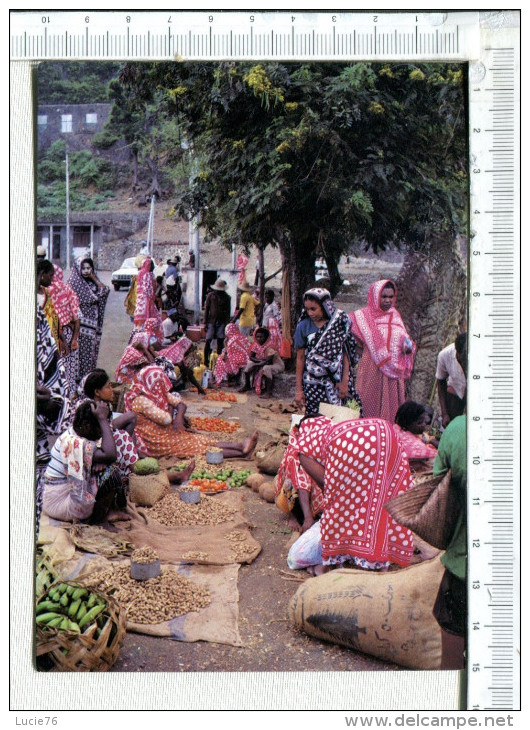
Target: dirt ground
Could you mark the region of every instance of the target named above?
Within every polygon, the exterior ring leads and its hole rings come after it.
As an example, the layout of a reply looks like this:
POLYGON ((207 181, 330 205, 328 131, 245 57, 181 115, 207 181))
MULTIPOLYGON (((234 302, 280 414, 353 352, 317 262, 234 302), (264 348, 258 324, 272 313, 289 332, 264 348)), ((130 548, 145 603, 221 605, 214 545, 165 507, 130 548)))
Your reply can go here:
MULTIPOLYGON (((287 518, 275 506, 262 500, 257 493, 246 487, 240 487, 245 496, 245 511, 252 528, 253 537, 260 543, 262 550, 251 564, 241 566, 238 579, 239 602, 239 627, 244 646, 238 647, 202 642, 190 643, 129 633, 116 663, 111 670, 115 672, 154 671, 177 672, 226 671, 235 672, 302 671, 390 671, 399 667, 305 635, 292 628, 286 616, 289 602, 302 582, 311 579, 305 571, 290 571, 285 560, 294 534, 287 528, 287 518)), ((266 443, 277 429, 290 424, 290 415, 273 415, 264 408, 256 407, 257 397, 252 394, 246 404, 233 404, 221 417, 239 417, 243 433, 249 433, 254 426, 260 433, 259 445, 266 443)), ((248 462, 234 462, 236 467, 248 466, 248 462)))
MULTIPOLYGON (((293 629, 287 618, 287 610, 290 600, 303 580, 311 579, 304 571, 289 571, 285 558, 293 535, 287 527, 286 517, 272 504, 266 502, 248 488, 242 486, 245 496, 245 509, 249 521, 253 526, 252 533, 263 549, 252 564, 241 566, 239 573, 239 626, 243 646, 237 647, 203 642, 189 643, 128 632, 117 661, 110 671, 117 672, 198 672, 215 670, 225 672, 313 671, 388 671, 401 669, 396 666, 333 644, 314 639, 293 629)), ((123 309, 124 291, 114 292, 111 288, 105 316, 104 329, 98 365, 112 374, 130 334, 131 324, 123 309)), ((225 411, 227 416, 239 418, 243 433, 250 433, 256 428, 259 432, 259 446, 264 444, 283 428, 288 429, 291 422, 290 414, 274 414, 269 410, 259 406, 268 404, 250 392, 247 402, 234 404, 225 411)), ((359 270, 359 295, 364 297, 369 279, 373 281, 374 265, 366 263, 367 272, 359 270)), ((99 272, 103 282, 110 283, 110 272, 99 272)))

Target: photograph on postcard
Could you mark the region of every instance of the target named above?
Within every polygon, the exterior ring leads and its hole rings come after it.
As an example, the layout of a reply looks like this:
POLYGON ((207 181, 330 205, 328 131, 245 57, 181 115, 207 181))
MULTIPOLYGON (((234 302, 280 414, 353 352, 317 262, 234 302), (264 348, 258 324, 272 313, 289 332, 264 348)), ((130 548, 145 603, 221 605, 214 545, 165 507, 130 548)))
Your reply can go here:
POLYGON ((185 672, 304 672, 463 669, 466 627, 466 414, 468 230, 467 65, 462 63, 365 61, 228 61, 180 62, 40 62, 35 79, 37 328, 36 333, 36 667, 38 671, 185 672))

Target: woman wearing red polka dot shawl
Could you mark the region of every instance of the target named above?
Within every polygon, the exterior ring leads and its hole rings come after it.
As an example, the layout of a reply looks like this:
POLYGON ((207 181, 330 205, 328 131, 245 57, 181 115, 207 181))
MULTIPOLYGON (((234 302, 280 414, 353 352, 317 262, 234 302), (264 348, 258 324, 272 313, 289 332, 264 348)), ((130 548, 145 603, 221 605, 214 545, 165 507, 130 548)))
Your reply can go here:
POLYGON ((381 419, 353 419, 335 425, 328 417, 317 417, 309 420, 299 436, 300 462, 303 469, 324 489, 324 505, 320 525, 323 565, 315 567, 315 575, 347 562, 366 569, 386 569, 391 562, 403 566, 409 565, 413 552, 413 533, 398 524, 385 509, 386 502, 411 487, 413 482, 407 459, 395 434, 392 425, 381 419))

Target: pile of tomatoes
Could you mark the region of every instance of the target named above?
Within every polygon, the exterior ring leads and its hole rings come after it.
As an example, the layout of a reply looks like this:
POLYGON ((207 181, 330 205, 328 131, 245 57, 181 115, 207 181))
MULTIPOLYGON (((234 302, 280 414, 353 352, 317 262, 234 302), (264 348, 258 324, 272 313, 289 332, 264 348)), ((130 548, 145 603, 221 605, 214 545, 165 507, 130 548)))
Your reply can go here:
POLYGON ((228 484, 224 481, 219 480, 210 478, 194 478, 187 483, 191 486, 198 487, 201 492, 216 492, 227 491, 229 488, 228 484))
POLYGON ((213 432, 233 433, 238 430, 239 424, 227 421, 223 419, 211 417, 191 417, 190 419, 192 427, 200 431, 213 432))
POLYGON ((223 391, 211 391, 205 396, 205 400, 208 400, 224 402, 237 402, 237 398, 235 394, 231 393, 227 393, 223 391))

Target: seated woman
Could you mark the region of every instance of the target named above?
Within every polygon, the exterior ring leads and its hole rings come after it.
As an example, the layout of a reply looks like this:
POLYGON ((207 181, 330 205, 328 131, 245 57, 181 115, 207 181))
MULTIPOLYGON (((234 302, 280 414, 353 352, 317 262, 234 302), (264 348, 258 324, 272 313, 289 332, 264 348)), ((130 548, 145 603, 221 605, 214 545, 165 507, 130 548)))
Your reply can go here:
POLYGON ((413 401, 406 401, 398 408, 394 426, 394 431, 399 440, 403 450, 408 458, 411 469, 417 473, 432 470, 437 451, 435 447, 436 441, 424 434, 431 421, 430 411, 422 405, 413 401))
POLYGON ((108 410, 108 419, 112 429, 117 451, 119 467, 123 470, 124 466, 130 468, 139 458, 134 435, 134 430, 137 418, 135 413, 127 412, 113 417, 112 405, 114 398, 114 392, 106 371, 98 368, 87 375, 81 383, 83 395, 92 400, 97 404, 101 402, 106 403, 108 410))
POLYGON ((247 337, 241 334, 238 325, 231 323, 225 327, 225 340, 224 347, 216 362, 214 370, 214 378, 217 386, 226 380, 229 383, 239 376, 242 368, 247 364, 250 350, 250 343, 247 337))
POLYGON ((366 569, 387 570, 391 562, 406 567, 413 556, 413 537, 411 532, 396 523, 383 506, 386 502, 411 487, 413 483, 407 459, 394 432, 391 424, 381 419, 357 419, 334 424, 328 417, 316 417, 310 421, 310 427, 299 439, 299 457, 302 468, 323 490, 325 495, 322 516, 319 523, 321 540, 322 562, 309 572, 319 574, 347 563, 366 569))
POLYGON ((145 455, 157 458, 163 456, 175 456, 181 458, 204 454, 209 446, 215 446, 222 449, 224 458, 251 458, 258 439, 257 431, 243 442, 231 443, 220 442, 212 443, 212 439, 187 430, 185 423, 186 406, 179 395, 171 392, 171 383, 161 368, 154 365, 143 368, 134 378, 131 390, 125 396, 126 408, 136 413, 138 418, 135 430, 138 447, 145 455))
POLYGON ((117 464, 117 450, 108 418, 108 407, 103 401, 97 404, 86 400, 77 407, 72 426, 60 435, 51 450, 51 457, 44 476, 43 511, 52 518, 63 521, 87 521, 94 523, 130 518, 124 513, 113 510, 117 507, 122 510, 126 505, 123 500, 122 481, 123 475, 117 464), (101 438, 101 445, 96 444, 101 438))
MULTIPOLYGON (((145 321, 144 326, 134 331, 128 344, 116 369, 115 378, 117 382, 127 384, 131 383, 136 373, 145 366, 155 362, 164 367, 164 363, 159 358, 164 358, 174 366, 178 366, 184 381, 189 380, 203 395, 205 391, 193 375, 193 368, 201 363, 196 347, 191 340, 184 336, 165 347, 163 345, 157 336, 158 321, 152 318, 145 321)), ((173 375, 172 379, 176 383, 173 375)))
MULTIPOLYGON (((292 427, 289 436, 289 441, 284 455, 280 464, 276 481, 276 503, 279 508, 290 513, 289 527, 302 533, 309 529, 320 515, 324 504, 324 495, 321 488, 307 473, 301 466, 299 457, 300 447, 299 442, 300 438, 306 438, 313 426, 313 417, 303 418, 299 424, 292 427), (281 492, 284 499, 278 499, 281 492)), ((314 455, 318 459, 317 453, 320 454, 320 447, 314 455)))
POLYGON ((238 392, 244 392, 250 389, 251 385, 251 378, 253 378, 253 382, 256 393, 263 398, 272 396, 273 382, 274 375, 282 372, 286 369, 284 363, 277 351, 272 346, 272 340, 270 332, 266 327, 259 327, 254 334, 254 340, 249 353, 249 359, 243 370, 244 383, 238 392), (262 394, 263 384, 263 378, 265 382, 264 392, 262 394))

